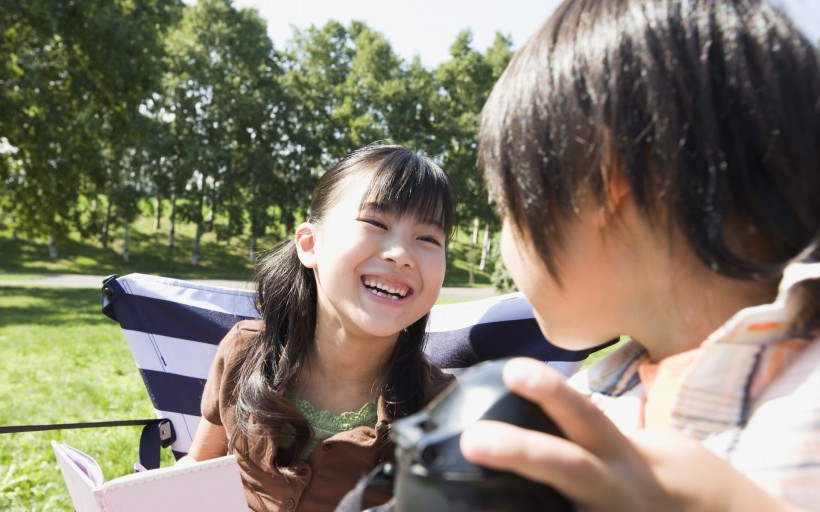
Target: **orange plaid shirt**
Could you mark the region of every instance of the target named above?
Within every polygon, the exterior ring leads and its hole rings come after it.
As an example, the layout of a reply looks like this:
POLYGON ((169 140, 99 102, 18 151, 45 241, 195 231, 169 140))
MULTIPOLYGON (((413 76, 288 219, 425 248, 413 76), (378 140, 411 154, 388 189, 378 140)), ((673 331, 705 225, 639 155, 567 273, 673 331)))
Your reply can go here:
POLYGON ((801 295, 796 292, 802 283, 820 279, 820 263, 792 265, 786 270, 776 302, 741 310, 696 349, 670 357, 656 364, 649 362, 645 349, 637 341, 630 341, 570 380, 575 387, 585 393, 624 431, 670 425, 696 439, 773 494, 809 509, 820 510, 820 352, 820 335, 796 336, 792 328, 796 315, 802 311, 801 295))

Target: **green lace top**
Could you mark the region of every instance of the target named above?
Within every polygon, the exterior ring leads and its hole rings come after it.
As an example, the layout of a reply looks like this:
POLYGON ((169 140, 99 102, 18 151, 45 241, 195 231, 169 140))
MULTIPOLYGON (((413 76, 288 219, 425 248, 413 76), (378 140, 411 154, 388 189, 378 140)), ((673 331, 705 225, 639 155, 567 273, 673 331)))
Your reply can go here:
POLYGON ((375 428, 377 419, 377 409, 375 401, 364 404, 359 411, 349 411, 336 415, 326 410, 317 410, 311 402, 301 399, 289 392, 286 397, 299 409, 309 422, 313 430, 313 436, 301 455, 301 459, 306 459, 318 444, 338 433, 348 431, 361 426, 367 426, 375 428))

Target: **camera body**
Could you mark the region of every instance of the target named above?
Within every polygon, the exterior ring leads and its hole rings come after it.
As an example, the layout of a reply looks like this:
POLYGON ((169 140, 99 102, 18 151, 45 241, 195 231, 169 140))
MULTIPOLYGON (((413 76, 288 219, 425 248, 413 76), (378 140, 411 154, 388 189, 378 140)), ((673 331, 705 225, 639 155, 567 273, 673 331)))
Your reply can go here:
POLYGON ((534 510, 552 512, 573 511, 574 507, 566 498, 548 486, 531 481, 513 473, 498 471, 474 465, 464 458, 459 447, 460 434, 469 426, 480 420, 495 420, 563 437, 561 430, 537 405, 511 392, 502 381, 502 370, 506 360, 496 360, 477 365, 466 372, 429 405, 417 413, 394 422, 392 434, 397 446, 393 508, 397 512, 445 511, 450 512, 511 511, 534 510))

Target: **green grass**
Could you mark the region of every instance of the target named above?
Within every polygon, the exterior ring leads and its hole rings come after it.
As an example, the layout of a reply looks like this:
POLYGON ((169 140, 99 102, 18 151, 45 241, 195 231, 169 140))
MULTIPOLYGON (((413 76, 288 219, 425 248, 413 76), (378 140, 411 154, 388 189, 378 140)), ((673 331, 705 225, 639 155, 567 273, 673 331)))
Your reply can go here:
POLYGON ((626 335, 622 335, 616 343, 605 348, 592 353, 584 362, 584 368, 585 368, 594 363, 614 350, 630 339, 630 337, 626 335))
POLYGON ((17 274, 57 273, 105 275, 138 272, 185 278, 247 279, 252 267, 247 258, 247 247, 236 240, 230 245, 216 241, 212 235, 204 237, 201 249, 201 258, 198 266, 194 267, 190 264, 193 237, 184 233, 177 234, 174 249, 167 247, 167 233, 133 230, 130 236, 129 248, 130 260, 126 265, 122 257, 122 240, 118 240, 103 249, 98 241, 81 240, 78 234, 72 234, 58 243, 58 259, 51 261, 48 255, 48 243, 44 240, 22 238, 13 241, 8 231, 0 231, 0 275, 9 276, 17 274))
MULTIPOLYGON (((100 313, 100 292, 90 289, 0 287, 0 425, 19 425, 154 418, 151 404, 118 325, 100 313)), ((105 475, 112 477, 130 473, 137 458, 140 427, 120 427, 37 432, 0 435, 0 510, 23 511, 72 511, 69 497, 50 445, 51 440, 64 442, 88 453, 99 461, 105 475)), ((163 463, 169 463, 171 456, 167 452, 163 463)))

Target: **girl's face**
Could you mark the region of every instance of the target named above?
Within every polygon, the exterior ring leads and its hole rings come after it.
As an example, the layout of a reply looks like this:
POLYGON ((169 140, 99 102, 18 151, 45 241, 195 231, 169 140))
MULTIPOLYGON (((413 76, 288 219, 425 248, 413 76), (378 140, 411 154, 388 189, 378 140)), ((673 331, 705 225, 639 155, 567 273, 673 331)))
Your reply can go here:
POLYGON ((323 220, 319 224, 305 223, 296 228, 296 242, 301 261, 305 266, 314 270, 318 290, 317 305, 318 327, 342 328, 347 336, 395 338, 399 332, 429 312, 438 297, 445 273, 445 250, 446 236, 441 226, 407 215, 389 213, 363 200, 370 184, 370 173, 361 172, 344 179, 335 193, 335 204, 328 209, 323 220))

